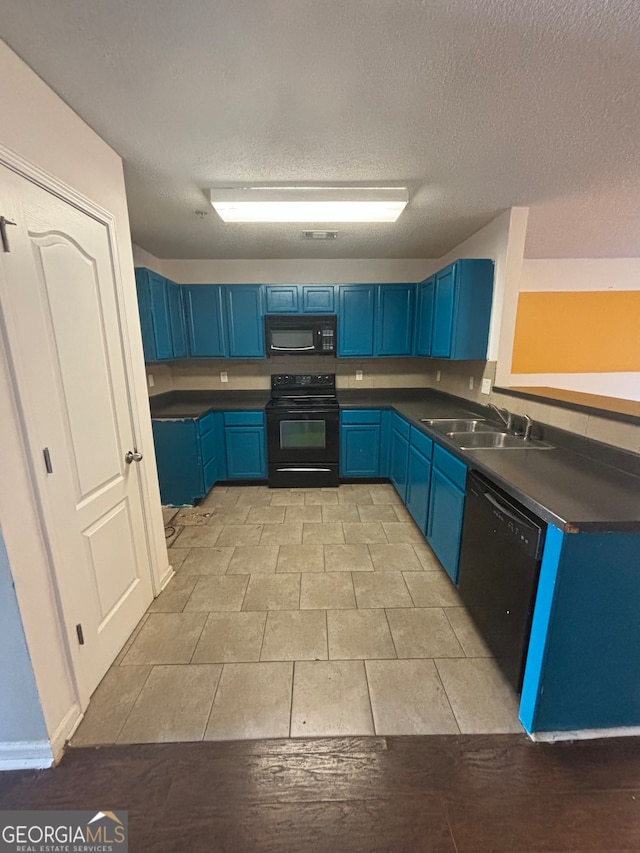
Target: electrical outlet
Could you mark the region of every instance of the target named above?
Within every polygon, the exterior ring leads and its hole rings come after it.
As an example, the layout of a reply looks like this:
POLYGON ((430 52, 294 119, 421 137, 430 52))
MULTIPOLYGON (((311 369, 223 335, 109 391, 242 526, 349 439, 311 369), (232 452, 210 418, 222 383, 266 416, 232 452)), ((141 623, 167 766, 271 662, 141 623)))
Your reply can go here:
POLYGON ((441 380, 441 370, 438 369, 436 372, 436 382, 440 382, 441 380))
POLYGON ((356 382, 357 381, 362 381, 363 379, 363 371, 361 370, 356 370, 355 375, 356 382))
POLYGON ((473 376, 470 376, 469 379, 469 390, 473 390, 474 386, 474 380, 473 376))
POLYGON ((220 379, 221 383, 228 383, 228 375, 227 371, 221 371, 220 374, 220 379))
POLYGON ((155 383, 154 378, 152 374, 148 374, 148 387, 150 388, 154 387, 155 383))
POLYGON ((484 378, 482 381, 481 389, 481 393, 489 395, 491 391, 491 380, 488 378, 484 378))

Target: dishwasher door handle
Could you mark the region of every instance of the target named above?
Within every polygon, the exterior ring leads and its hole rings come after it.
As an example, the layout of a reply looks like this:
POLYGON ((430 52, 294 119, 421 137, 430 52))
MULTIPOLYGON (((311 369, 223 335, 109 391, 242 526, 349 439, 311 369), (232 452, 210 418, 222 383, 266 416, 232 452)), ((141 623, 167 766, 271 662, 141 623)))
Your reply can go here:
POLYGON ((505 505, 491 493, 485 491, 482 496, 490 503, 506 516, 520 525, 524 524, 528 527, 532 526, 529 520, 519 514, 515 514, 511 508, 507 505, 505 505))

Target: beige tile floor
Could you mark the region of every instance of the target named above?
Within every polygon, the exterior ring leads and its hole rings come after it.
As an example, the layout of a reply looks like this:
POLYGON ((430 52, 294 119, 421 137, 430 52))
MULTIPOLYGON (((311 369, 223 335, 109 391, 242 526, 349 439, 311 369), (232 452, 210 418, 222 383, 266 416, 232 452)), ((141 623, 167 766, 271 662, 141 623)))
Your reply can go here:
POLYGON ((266 486, 215 487, 197 509, 164 510, 174 577, 149 609, 98 688, 73 739, 72 745, 315 736, 521 732, 515 697, 471 621, 454 588, 390 484, 374 484, 315 490, 269 490, 266 486))

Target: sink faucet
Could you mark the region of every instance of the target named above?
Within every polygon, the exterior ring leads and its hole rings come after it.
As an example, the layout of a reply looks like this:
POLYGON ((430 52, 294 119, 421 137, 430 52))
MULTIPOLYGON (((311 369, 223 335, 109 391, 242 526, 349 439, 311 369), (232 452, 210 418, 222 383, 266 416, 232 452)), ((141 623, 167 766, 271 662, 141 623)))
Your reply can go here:
POLYGON ((505 408, 501 409, 496 406, 492 404, 487 404, 487 407, 495 412, 506 427, 507 431, 511 431, 512 427, 513 419, 513 414, 505 408))
POLYGON ((531 438, 531 433, 533 425, 533 421, 528 415, 524 415, 523 418, 525 422, 524 440, 528 442, 531 438))

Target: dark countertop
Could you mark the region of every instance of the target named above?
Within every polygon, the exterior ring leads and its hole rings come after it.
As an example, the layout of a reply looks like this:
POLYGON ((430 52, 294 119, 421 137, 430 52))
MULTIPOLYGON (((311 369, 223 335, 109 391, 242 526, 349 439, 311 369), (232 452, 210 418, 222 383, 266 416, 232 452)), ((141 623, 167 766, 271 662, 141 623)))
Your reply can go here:
POLYGON ((198 418, 210 411, 218 410, 230 411, 260 409, 264 407, 270 397, 269 390, 249 391, 173 391, 160 394, 150 398, 151 418, 165 420, 198 418))
MULTIPOLYGON (((556 446, 552 449, 462 450, 441 434, 420 423, 420 418, 456 417, 476 414, 482 408, 470 402, 429 389, 345 389, 337 391, 341 408, 392 408, 467 464, 485 474, 506 492, 546 521, 567 532, 640 531, 640 477, 586 455, 570 447, 556 446)), ((209 410, 232 410, 262 408, 270 396, 267 390, 224 392, 209 391, 171 392, 150 399, 152 418, 198 418, 209 410)), ((620 451, 622 460, 626 452, 620 451)))

